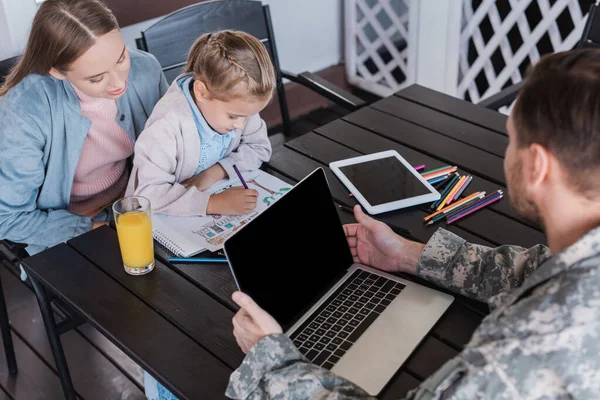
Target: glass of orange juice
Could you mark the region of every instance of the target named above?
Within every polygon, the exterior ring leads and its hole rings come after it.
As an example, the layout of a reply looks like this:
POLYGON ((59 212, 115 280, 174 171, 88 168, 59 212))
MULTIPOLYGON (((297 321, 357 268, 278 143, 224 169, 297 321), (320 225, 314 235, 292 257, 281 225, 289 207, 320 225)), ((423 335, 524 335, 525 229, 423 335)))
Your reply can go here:
POLYGON ((154 269, 155 263, 154 255, 150 201, 146 198, 141 196, 131 196, 120 199, 113 204, 113 210, 120 248, 125 271, 132 275, 142 275, 148 273, 154 269))

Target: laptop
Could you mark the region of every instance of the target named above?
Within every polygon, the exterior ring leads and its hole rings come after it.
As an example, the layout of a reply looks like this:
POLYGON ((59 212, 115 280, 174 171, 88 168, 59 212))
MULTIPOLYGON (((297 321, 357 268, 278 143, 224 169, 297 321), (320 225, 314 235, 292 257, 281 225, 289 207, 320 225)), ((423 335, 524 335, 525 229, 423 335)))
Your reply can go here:
POLYGON ((226 241, 223 246, 238 289, 248 294, 278 321, 297 347, 309 360, 355 383, 374 396, 380 392, 452 303, 454 298, 449 295, 358 263, 354 263, 323 168, 318 168, 226 241))

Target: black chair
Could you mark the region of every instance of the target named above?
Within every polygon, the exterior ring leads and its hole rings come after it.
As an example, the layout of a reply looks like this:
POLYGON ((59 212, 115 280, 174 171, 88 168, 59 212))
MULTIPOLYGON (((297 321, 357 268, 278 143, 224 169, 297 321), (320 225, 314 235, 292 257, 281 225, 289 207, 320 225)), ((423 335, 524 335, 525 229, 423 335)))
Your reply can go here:
MULTIPOLYGON (((580 40, 574 48, 600 47, 600 13, 597 13, 598 4, 592 3, 588 13, 588 18, 580 40)), ((487 98, 477 104, 494 110, 497 110, 505 106, 509 106, 514 102, 523 83, 523 81, 510 86, 487 98)))
POLYGON ((0 60, 0 83, 2 83, 9 72, 12 68, 17 62, 20 56, 16 56, 11 58, 3 60, 0 60))
MULTIPOLYGON (((10 374, 17 374, 17 365, 11 333, 6 305, 1 280, 0 282, 0 329, 8 367, 10 374)), ((25 245, 18 244, 5 240, 0 240, 0 260, 3 259, 10 264, 18 262, 19 258, 26 254, 24 249, 25 245)), ((4 81, 5 77, 16 63, 19 57, 15 57, 0 61, 0 84, 4 81)))
POLYGON ((136 44, 139 49, 152 53, 158 59, 169 83, 182 72, 186 62, 189 49, 197 38, 202 34, 224 29, 240 30, 248 33, 261 40, 270 55, 276 71, 277 91, 285 136, 290 133, 290 119, 282 79, 285 78, 309 88, 333 102, 350 111, 357 110, 366 104, 363 100, 310 72, 296 74, 282 70, 279 63, 268 4, 263 6, 260 1, 242 0, 215 0, 195 4, 178 10, 166 16, 147 29, 141 32, 141 37, 136 39, 136 44))

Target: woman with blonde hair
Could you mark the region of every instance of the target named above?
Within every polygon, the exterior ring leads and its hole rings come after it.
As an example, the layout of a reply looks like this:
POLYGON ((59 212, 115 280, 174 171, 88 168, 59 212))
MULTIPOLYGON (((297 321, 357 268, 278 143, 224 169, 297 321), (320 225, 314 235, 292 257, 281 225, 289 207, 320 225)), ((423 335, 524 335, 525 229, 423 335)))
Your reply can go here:
POLYGON ((132 155, 136 138, 143 129, 148 117, 168 86, 158 62, 152 55, 126 47, 114 14, 99 0, 46 0, 39 8, 34 18, 25 51, 0 88, 0 238, 27 244, 27 251, 32 254, 70 239, 103 224, 111 218, 110 205, 124 194, 129 176, 128 160, 132 155))

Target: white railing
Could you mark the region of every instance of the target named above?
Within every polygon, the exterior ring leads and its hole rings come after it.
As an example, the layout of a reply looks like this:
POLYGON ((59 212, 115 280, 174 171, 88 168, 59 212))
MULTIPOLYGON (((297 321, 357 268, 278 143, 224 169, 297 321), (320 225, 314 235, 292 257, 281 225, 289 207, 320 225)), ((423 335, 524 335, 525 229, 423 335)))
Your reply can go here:
POLYGON ((477 102, 497 92, 507 85, 519 82, 526 66, 537 61, 542 52, 555 52, 571 49, 577 44, 586 21, 587 8, 583 10, 578 0, 446 0, 345 0, 345 59, 348 78, 352 84, 384 97, 410 84, 417 83, 473 102, 477 102))

